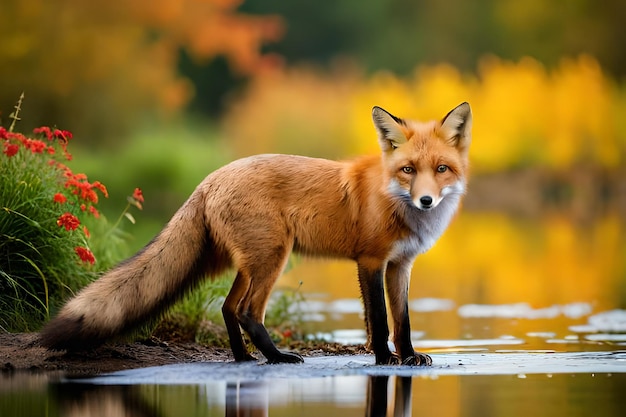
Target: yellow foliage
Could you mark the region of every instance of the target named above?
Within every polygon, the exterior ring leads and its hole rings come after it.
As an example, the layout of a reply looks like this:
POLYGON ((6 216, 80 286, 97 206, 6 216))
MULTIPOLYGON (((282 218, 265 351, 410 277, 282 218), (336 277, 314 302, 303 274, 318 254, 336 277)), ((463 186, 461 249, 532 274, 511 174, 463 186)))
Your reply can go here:
POLYGON ((380 72, 367 77, 349 66, 329 74, 305 68, 270 71, 259 76, 245 96, 237 102, 225 121, 228 139, 244 154, 262 151, 300 153, 331 157, 376 151, 377 146, 369 112, 373 105, 380 105, 399 117, 423 119, 440 118, 462 101, 469 101, 474 111, 474 140, 471 151, 473 169, 478 172, 491 172, 522 166, 541 165, 563 170, 581 162, 614 168, 623 163, 626 156, 626 125, 620 115, 626 113, 625 89, 605 75, 595 59, 589 56, 581 56, 576 59, 563 59, 557 68, 549 70, 535 60, 526 57, 518 62, 507 62, 495 57, 484 57, 476 75, 461 73, 450 65, 419 66, 411 77, 401 78, 387 72, 380 72))
POLYGON ((309 69, 293 69, 286 72, 269 71, 258 76, 247 91, 246 98, 234 102, 225 124, 225 136, 238 156, 262 153, 296 153, 310 156, 321 155, 336 157, 348 154, 355 143, 350 124, 346 123, 348 104, 347 98, 357 88, 358 84, 352 75, 336 75, 337 83, 330 83, 325 75, 309 69))

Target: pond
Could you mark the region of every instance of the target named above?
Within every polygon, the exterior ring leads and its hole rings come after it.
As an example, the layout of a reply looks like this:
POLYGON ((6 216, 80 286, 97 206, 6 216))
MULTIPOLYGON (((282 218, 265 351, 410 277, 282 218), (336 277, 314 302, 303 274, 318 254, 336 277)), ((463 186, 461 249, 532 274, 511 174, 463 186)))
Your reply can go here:
MULTIPOLYGON (((415 348, 430 353, 435 363, 431 368, 375 367, 370 355, 307 357, 304 365, 275 365, 220 363, 184 364, 124 371, 80 380, 37 374, 2 375, 0 379, 0 416, 338 416, 543 416, 566 415, 623 416, 626 385, 626 235, 622 216, 609 212, 597 218, 583 220, 555 214, 529 218, 470 211, 462 214, 432 251, 418 258, 414 266, 410 296, 410 310, 415 348)), ((297 288, 305 300, 292 306, 291 313, 303 319, 306 330, 317 338, 349 343, 363 343, 365 336, 354 265, 347 262, 295 259, 278 285, 279 290, 297 288)))

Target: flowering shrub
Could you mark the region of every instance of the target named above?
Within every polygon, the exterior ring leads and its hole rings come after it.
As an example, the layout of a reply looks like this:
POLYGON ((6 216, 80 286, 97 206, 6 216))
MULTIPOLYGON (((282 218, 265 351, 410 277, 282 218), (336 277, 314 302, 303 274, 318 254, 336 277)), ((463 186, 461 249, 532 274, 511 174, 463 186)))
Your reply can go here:
MULTIPOLYGON (((96 207, 100 197, 109 197, 106 187, 98 181, 90 182, 85 174, 73 172, 65 163, 73 158, 67 148, 72 138, 71 132, 47 127, 34 128, 33 135, 28 136, 0 126, 0 238, 0 328, 11 331, 26 331, 38 327, 66 297, 95 278, 97 272, 111 265, 98 265, 98 258, 91 249, 92 238, 90 228, 103 229, 97 222, 106 222, 96 207)), ((132 219, 128 211, 131 205, 141 208, 143 197, 140 190, 136 189, 124 213, 132 219)))

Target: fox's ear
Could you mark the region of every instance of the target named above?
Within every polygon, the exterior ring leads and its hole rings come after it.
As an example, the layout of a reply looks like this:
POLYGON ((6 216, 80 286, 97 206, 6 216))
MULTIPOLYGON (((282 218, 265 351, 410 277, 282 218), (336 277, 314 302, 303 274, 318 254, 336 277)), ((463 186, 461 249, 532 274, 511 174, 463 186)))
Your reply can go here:
POLYGON ((466 101, 453 109, 441 120, 441 132, 443 137, 452 145, 458 148, 462 151, 467 151, 471 142, 472 113, 470 106, 466 101))
POLYGON ((391 150, 396 148, 407 141, 407 131, 405 121, 392 115, 381 107, 375 106, 372 110, 372 116, 374 124, 378 133, 378 139, 382 150, 385 151, 391 150))

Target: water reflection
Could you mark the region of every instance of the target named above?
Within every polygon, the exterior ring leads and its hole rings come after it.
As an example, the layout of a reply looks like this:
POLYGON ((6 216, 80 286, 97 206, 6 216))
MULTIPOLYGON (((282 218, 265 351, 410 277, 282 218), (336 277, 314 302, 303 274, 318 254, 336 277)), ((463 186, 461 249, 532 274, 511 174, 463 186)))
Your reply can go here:
POLYGON ((390 377, 386 376, 369 376, 368 381, 366 417, 376 417, 387 416, 389 408, 393 417, 408 417, 412 415, 411 387, 413 378, 396 376, 391 378, 395 381, 394 393, 389 399, 388 386, 390 377), (391 408, 388 401, 392 399, 391 408))
MULTIPOLYGON (((307 396, 299 395, 298 389, 286 389, 282 399, 270 394, 271 380, 225 382, 225 390, 217 389, 223 392, 223 401, 216 400, 212 394, 203 395, 201 386, 182 386, 94 385, 74 383, 53 384, 50 393, 51 399, 58 404, 59 415, 73 417, 96 416, 116 417, 121 416, 139 417, 179 415, 223 415, 227 417, 264 417, 270 415, 270 409, 292 410, 309 405, 331 409, 328 405, 330 400, 327 393, 317 392, 318 397, 312 401, 311 394, 315 396, 315 383, 307 396), (163 400, 167 395, 167 391, 175 390, 180 394, 181 388, 187 392, 175 399, 173 404, 165 404, 163 400)), ((370 417, 392 416, 397 417, 407 417, 412 415, 412 378, 396 376, 368 376, 366 388, 359 397, 359 401, 342 402, 337 408, 342 409, 363 410, 360 414, 370 417)), ((325 382, 344 384, 350 380, 327 378, 325 382)), ((203 388, 215 390, 221 383, 211 383, 203 388)), ((329 415, 339 415, 334 412, 329 415)))
POLYGON ((134 417, 155 416, 222 416, 233 417, 280 416, 325 417, 380 416, 406 417, 410 416, 437 417, 501 415, 516 416, 593 415, 597 417, 622 415, 623 391, 626 386, 626 374, 543 374, 529 375, 519 374, 499 376, 465 376, 415 377, 385 376, 338 377, 318 379, 261 380, 233 382, 213 382, 197 385, 139 385, 119 386, 70 383, 54 384, 50 390, 33 399, 43 404, 37 412, 31 407, 26 413, 6 408, 4 397, 0 395, 0 410, 3 415, 21 417, 42 415, 53 416, 130 416, 134 417), (318 390, 319 386, 334 387, 340 390, 354 390, 360 393, 339 401, 332 390, 318 390))
POLYGON ((243 382, 229 382, 226 387, 225 412, 225 417, 263 417, 268 416, 269 404, 269 390, 267 381, 247 381, 243 382))
POLYGON ((54 384, 51 393, 52 398, 58 402, 59 415, 70 417, 83 417, 96 416, 117 417, 121 416, 136 417, 153 417, 162 415, 157 404, 152 403, 142 396, 139 386, 106 386, 71 384, 54 384))
MULTIPOLYGON (((389 409, 394 417, 411 417, 411 377, 368 376, 365 410, 365 417, 377 417, 386 416, 389 409), (389 379, 396 382, 390 394, 389 379)), ((228 383, 226 391, 225 412, 225 417, 242 417, 246 416, 257 417, 269 416, 270 400, 268 382, 262 381, 245 382, 228 383)))

